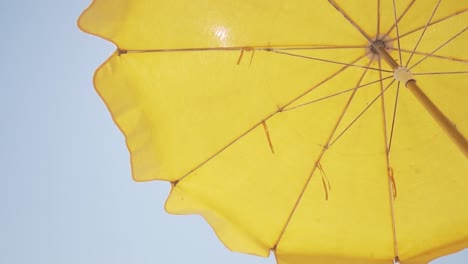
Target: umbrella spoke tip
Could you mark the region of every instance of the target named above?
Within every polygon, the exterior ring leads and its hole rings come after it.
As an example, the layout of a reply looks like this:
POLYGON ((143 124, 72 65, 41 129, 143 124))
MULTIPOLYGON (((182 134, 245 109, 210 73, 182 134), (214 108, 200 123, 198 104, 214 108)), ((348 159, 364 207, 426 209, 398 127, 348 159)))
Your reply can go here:
POLYGON ((126 50, 118 48, 117 51, 116 50, 118 56, 125 54, 126 54, 129 52, 126 50))
POLYGON ((173 180, 175 181, 171 181, 170 183, 172 187, 173 188, 177 187, 177 183, 178 184, 180 180, 173 180))

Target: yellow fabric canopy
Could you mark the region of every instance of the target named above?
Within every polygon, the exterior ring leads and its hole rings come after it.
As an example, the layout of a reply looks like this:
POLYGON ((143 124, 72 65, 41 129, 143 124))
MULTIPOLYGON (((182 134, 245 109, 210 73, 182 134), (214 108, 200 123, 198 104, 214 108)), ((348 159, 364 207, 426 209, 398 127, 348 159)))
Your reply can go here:
POLYGON ((407 88, 404 81, 395 81, 393 68, 381 58, 380 47, 400 65, 409 69, 417 83, 466 140, 468 133, 468 1, 360 0, 280 1, 262 0, 226 1, 95 0, 78 20, 80 29, 116 43, 117 50, 96 72, 93 83, 125 137, 131 157, 133 179, 137 181, 162 180, 172 182, 172 189, 166 204, 167 212, 177 214, 200 214, 207 220, 223 243, 231 250, 264 256, 273 251, 279 264, 334 263, 391 263, 397 257, 403 264, 424 263, 434 258, 468 247, 468 159, 407 88))

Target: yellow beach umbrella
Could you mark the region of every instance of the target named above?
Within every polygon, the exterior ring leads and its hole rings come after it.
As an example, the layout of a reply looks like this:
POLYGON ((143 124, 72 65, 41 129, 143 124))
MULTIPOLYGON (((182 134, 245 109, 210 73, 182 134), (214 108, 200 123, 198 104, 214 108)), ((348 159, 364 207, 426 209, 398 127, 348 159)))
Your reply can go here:
POLYGON ((207 0, 192 1, 126 0, 95 0, 79 19, 79 27, 83 30, 111 41, 118 47, 116 51, 95 73, 94 84, 126 139, 131 158, 133 178, 137 181, 163 180, 171 183, 172 189, 166 204, 166 211, 176 214, 201 214, 223 242, 230 250, 265 256, 273 252, 280 264, 331 263, 424 263, 439 256, 460 250, 468 246, 468 59, 468 1, 414 0, 343 0, 291 1, 251 0, 247 1, 207 0))

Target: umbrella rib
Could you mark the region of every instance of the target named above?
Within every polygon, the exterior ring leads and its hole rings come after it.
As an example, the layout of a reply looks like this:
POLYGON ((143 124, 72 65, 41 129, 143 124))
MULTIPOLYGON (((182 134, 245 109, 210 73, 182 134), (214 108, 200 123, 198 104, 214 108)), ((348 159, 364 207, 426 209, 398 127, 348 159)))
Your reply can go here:
POLYGON ((352 19, 334 0, 328 0, 328 1, 339 13, 343 15, 344 18, 360 32, 362 36, 364 36, 369 43, 373 43, 373 42, 370 36, 354 21, 352 19))
POLYGON ((468 27, 465 27, 465 28, 453 36, 448 40, 443 43, 438 47, 414 64, 408 69, 412 69, 425 60, 431 56, 439 50, 448 44, 462 34, 468 29, 468 27))
MULTIPOLYGON (((194 171, 195 171, 201 167, 220 154, 232 145, 241 139, 255 129, 271 118, 277 114, 281 112, 290 105, 321 86, 335 77, 341 73, 350 66, 346 65, 335 72, 315 85, 308 89, 304 92, 287 103, 283 106, 278 108, 278 109, 250 128, 224 146, 219 150, 202 162, 200 163, 183 175, 178 179, 172 182, 173 186, 175 186, 181 181, 192 175, 194 171)), ((362 55, 356 59, 351 62, 351 64, 355 63, 365 57, 367 55, 362 55)))
POLYGON ((468 74, 468 71, 454 71, 450 72, 425 72, 413 73, 413 75, 443 75, 460 74, 468 74))
POLYGON ((388 153, 391 149, 394 133, 395 123, 396 119, 397 109, 399 97, 400 87, 400 82, 398 82, 397 87, 395 99, 393 110, 392 123, 391 127, 389 140, 388 147, 388 153))
MULTIPOLYGON (((396 198, 396 186, 395 181, 393 175, 393 170, 390 164, 390 159, 389 155, 390 147, 387 131, 387 122, 385 101, 385 97, 381 95, 381 106, 383 126, 383 130, 384 142, 386 151, 385 152, 387 172, 387 181, 388 185, 389 197, 390 215, 392 222, 391 229, 392 227, 392 235, 395 259, 398 259, 399 254, 398 249, 395 214, 394 205, 394 201, 392 200, 396 198)), ((380 88, 382 95, 384 92, 383 82, 380 82, 380 88)), ((379 59, 379 68, 383 67, 379 59)), ((398 89, 400 83, 398 81, 398 89)), ((393 123, 392 125, 392 133, 393 131, 393 123)))
MULTIPOLYGON (((434 54, 430 54, 425 52, 415 51, 414 53, 419 55, 423 55, 428 56, 433 58, 437 58, 442 59, 454 61, 465 63, 468 63, 468 60, 461 59, 457 58, 448 57, 434 54)), ((401 52, 410 53, 412 52, 410 51, 405 49, 401 49, 401 52)), ((395 50, 397 49, 391 47, 388 49, 395 50)))
MULTIPOLYGON (((396 7, 396 3, 395 0, 392 0, 393 4, 394 22, 395 26, 397 35, 398 51, 400 64, 403 64, 401 50, 400 37, 398 23, 396 7)), ((382 70, 381 66, 380 69, 381 70, 382 70)), ((380 66, 380 63, 379 64, 380 66)))
POLYGON ((329 149, 332 145, 333 145, 351 128, 362 116, 379 98, 383 96, 384 92, 388 90, 388 89, 395 81, 395 79, 393 79, 387 87, 372 100, 353 120, 328 146, 329 149))
POLYGON ((377 2, 377 26, 376 30, 377 34, 375 35, 379 36, 380 35, 381 19, 381 1, 379 0, 377 2))
POLYGON ((299 108, 318 102, 340 95, 350 92, 354 91, 354 90, 363 88, 381 81, 393 78, 393 74, 392 76, 385 77, 381 79, 364 84, 360 85, 356 87, 338 92, 337 93, 322 97, 293 107, 288 108, 283 110, 283 112, 290 111, 299 108))
MULTIPOLYGON (((322 158, 325 153, 329 148, 329 144, 338 128, 354 97, 358 90, 356 88, 352 93, 348 99, 344 107, 333 128, 324 145, 315 162, 313 167, 304 184, 301 191, 294 204, 276 241, 271 250, 276 250, 276 249, 284 234, 294 214, 297 209, 308 186, 317 168, 321 167, 320 162, 322 158)), ((359 80, 356 86, 359 86, 368 70, 369 69, 365 69, 359 80)), ((373 61, 369 60, 369 65, 373 61)))
POLYGON ((228 47, 211 47, 189 48, 167 49, 128 49, 130 50, 122 49, 118 48, 118 54, 121 55, 139 53, 154 53, 177 52, 183 52, 206 51, 240 51, 263 50, 268 50, 273 48, 277 50, 312 50, 335 49, 359 49, 364 48, 367 46, 357 45, 305 45, 291 46, 286 45, 282 46, 250 46, 228 47))
MULTIPOLYGON (((389 149, 388 145, 387 126, 386 114, 385 109, 385 98, 386 97, 382 96, 382 104, 383 110, 382 115, 383 119, 384 131, 385 143, 387 154, 389 149)), ((383 81, 380 81, 380 87, 381 93, 384 89, 383 81)), ((378 62, 379 68, 382 68, 382 63, 380 59, 378 62)), ((382 80, 382 73, 379 73, 379 76, 382 80)))
POLYGON ((280 108, 278 112, 280 112, 295 102, 303 97, 308 94, 315 89, 321 86, 330 80, 335 77, 349 67, 363 58, 367 56, 364 54, 355 59, 348 65, 346 65, 331 75, 312 87, 302 94, 292 100, 281 108, 280 108))
POLYGON ((387 31, 385 34, 385 35, 389 35, 391 32, 400 21, 406 14, 415 2, 417 0, 412 0, 408 5, 400 16, 396 21, 396 23, 391 26, 387 31))
MULTIPOLYGON (((414 53, 417 49, 424 35, 435 14, 439 7, 442 0, 438 0, 438 1, 434 9, 425 26, 417 42, 416 43, 410 56, 408 59, 405 67, 408 67, 409 64, 414 54, 414 53)), ((399 42, 399 38, 398 36, 398 40, 399 42)))
MULTIPOLYGON (((377 68, 373 68, 373 67, 359 65, 346 63, 330 60, 313 57, 297 54, 280 51, 273 49, 268 50, 268 51, 284 55, 302 58, 313 60, 330 63, 349 66, 355 67, 372 70, 379 71, 381 71, 377 68)), ((387 72, 392 73, 392 71, 386 70, 382 70, 383 72, 387 72)))
POLYGON ((271 47, 262 49, 263 50, 267 50, 267 51, 272 49, 277 50, 313 50, 332 49, 360 49, 365 48, 368 46, 360 45, 352 45, 348 46, 344 45, 340 46, 341 45, 335 46, 315 46, 311 45, 313 46, 299 47, 278 47, 280 48, 275 47, 271 47))
MULTIPOLYGON (((451 18, 456 17, 456 16, 465 13, 467 10, 468 12, 468 7, 467 9, 461 10, 447 16, 431 22, 428 26, 429 27, 444 21, 451 18)), ((405 37, 422 29, 425 28, 425 25, 424 25, 409 31, 399 36, 401 38, 405 37)), ((394 41, 398 38, 394 38, 392 39, 388 41, 394 41)))

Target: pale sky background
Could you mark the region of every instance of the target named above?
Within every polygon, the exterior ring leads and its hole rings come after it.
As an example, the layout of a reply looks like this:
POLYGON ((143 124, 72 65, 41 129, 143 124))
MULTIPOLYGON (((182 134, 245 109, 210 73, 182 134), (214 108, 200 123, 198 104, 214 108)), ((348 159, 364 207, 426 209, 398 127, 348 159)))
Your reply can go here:
MULTIPOLYGON (((0 109, 0 164, 1 172, 0 195, 0 264, 11 264, 81 264, 122 263, 153 264, 157 263, 174 264, 200 263, 253 264, 274 264, 274 258, 266 259, 229 252, 218 240, 209 226, 199 216, 173 216, 164 212, 163 205, 169 190, 169 184, 161 182, 136 183, 131 180, 128 154, 121 134, 92 86, 93 71, 115 50, 111 44, 79 31, 76 26, 77 17, 89 4, 90 0, 61 1, 57 0, 1 0, 0 5, 0 43, 1 51, 0 78, 1 82, 0 109)), ((468 263, 468 249, 457 254, 432 262, 434 264, 459 264, 468 263)))

